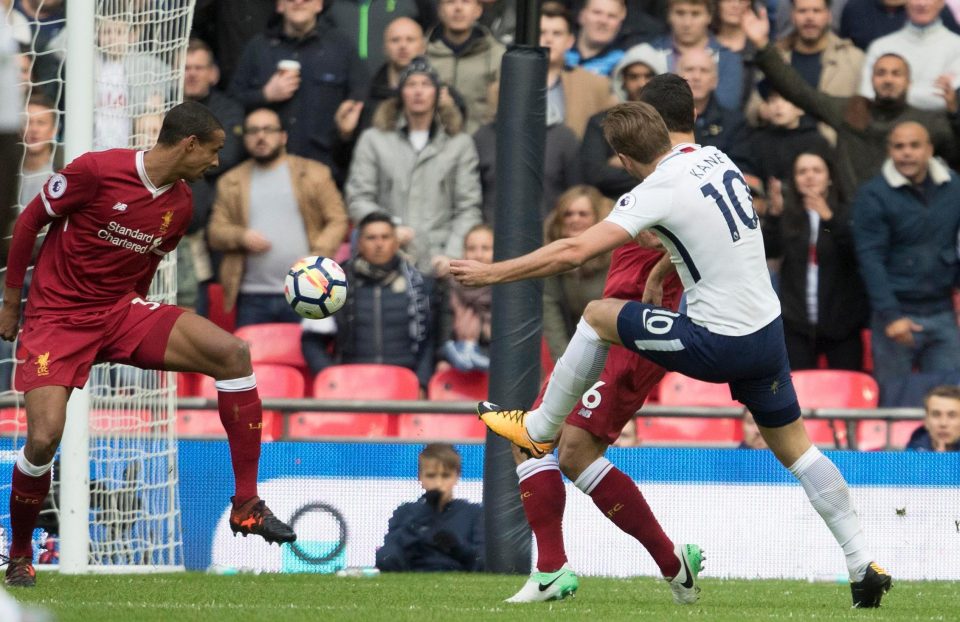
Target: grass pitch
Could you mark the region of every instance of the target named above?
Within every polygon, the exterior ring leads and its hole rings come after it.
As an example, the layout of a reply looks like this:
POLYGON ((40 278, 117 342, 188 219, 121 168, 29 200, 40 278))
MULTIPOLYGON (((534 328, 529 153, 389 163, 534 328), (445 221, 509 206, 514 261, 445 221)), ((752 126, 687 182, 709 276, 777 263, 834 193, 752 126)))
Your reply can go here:
POLYGON ((421 575, 405 574, 365 578, 306 575, 215 576, 197 573, 127 576, 60 576, 54 573, 40 573, 37 588, 12 591, 18 599, 52 609, 60 622, 220 622, 354 620, 371 621, 496 620, 530 622, 546 616, 580 620, 691 620, 744 622, 751 620, 957 620, 960 616, 960 583, 938 582, 896 582, 880 610, 850 610, 850 591, 846 585, 789 581, 700 580, 703 590, 700 604, 683 607, 673 605, 667 584, 652 578, 618 579, 582 578, 578 597, 560 602, 509 606, 501 601, 521 587, 523 576, 440 574, 421 575))

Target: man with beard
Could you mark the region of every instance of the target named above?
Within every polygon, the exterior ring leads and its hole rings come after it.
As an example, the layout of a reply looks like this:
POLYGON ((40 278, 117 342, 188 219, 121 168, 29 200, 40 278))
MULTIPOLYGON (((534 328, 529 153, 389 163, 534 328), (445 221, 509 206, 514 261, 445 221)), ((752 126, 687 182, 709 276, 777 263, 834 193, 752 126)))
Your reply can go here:
POLYGON ((955 136, 960 120, 956 94, 950 90, 945 112, 925 111, 909 106, 906 101, 911 69, 903 57, 895 54, 885 54, 877 58, 872 67, 872 85, 876 95, 871 100, 861 96, 835 97, 822 93, 804 81, 797 71, 785 64, 779 52, 769 39, 769 25, 766 10, 761 8, 758 15, 752 11, 743 12, 743 29, 758 51, 755 58, 756 66, 764 73, 772 88, 816 119, 830 126, 837 132, 838 178, 844 191, 852 194, 865 182, 879 173, 886 156, 886 136, 893 127, 904 121, 916 121, 927 129, 936 153, 955 165, 955 136))
MULTIPOLYGON (((838 97, 848 97, 854 95, 864 61, 864 53, 848 39, 842 39, 831 31, 831 12, 829 0, 792 0, 790 18, 793 28, 791 32, 778 40, 775 45, 782 53, 785 61, 798 71, 807 83, 828 95, 838 97)), ((836 135, 828 126, 821 124, 820 132, 834 144, 836 135)))
POLYGON ((243 126, 244 145, 251 158, 221 176, 217 184, 217 192, 208 229, 211 249, 224 252, 218 277, 224 290, 224 304, 227 311, 237 306, 237 326, 269 322, 298 322, 302 319, 287 305, 283 292, 283 276, 297 259, 310 255, 332 256, 343 240, 347 230, 347 217, 342 198, 327 166, 315 161, 286 153, 287 135, 276 112, 267 108, 260 108, 248 113, 243 126), (290 226, 299 220, 304 226, 300 232, 290 226))

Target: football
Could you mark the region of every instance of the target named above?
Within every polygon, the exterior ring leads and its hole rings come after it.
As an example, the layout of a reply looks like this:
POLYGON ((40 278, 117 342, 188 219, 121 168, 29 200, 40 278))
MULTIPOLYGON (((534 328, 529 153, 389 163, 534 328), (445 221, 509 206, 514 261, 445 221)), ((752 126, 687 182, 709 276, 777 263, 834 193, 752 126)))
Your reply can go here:
POLYGON ((345 304, 347 293, 347 283, 344 271, 339 264, 328 257, 310 256, 297 261, 286 274, 284 289, 286 299, 297 314, 307 319, 320 319, 328 317, 340 309, 345 304))

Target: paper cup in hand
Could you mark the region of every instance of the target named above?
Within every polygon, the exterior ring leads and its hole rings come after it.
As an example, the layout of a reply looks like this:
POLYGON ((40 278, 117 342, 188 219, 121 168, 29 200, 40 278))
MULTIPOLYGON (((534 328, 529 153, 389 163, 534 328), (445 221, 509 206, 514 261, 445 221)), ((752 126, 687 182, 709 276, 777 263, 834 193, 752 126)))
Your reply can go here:
POLYGON ((277 70, 281 72, 291 72, 295 74, 299 75, 301 69, 301 65, 299 61, 293 60, 288 59, 279 61, 277 65, 277 70))

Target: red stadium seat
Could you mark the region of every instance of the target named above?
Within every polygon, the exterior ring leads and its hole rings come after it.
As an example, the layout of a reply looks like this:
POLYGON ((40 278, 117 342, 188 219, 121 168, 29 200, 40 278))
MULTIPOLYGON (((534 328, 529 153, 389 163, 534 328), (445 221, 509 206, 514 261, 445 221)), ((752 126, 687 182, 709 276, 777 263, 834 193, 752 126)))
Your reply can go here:
POLYGON ((486 400, 488 395, 489 375, 485 372, 476 371, 464 372, 451 368, 436 373, 432 376, 427 389, 428 399, 440 401, 461 401, 486 400))
MULTIPOLYGON (((876 408, 879 400, 879 390, 876 381, 869 375, 861 372, 838 370, 799 370, 792 373, 792 380, 802 408, 876 408)), ((804 421, 812 440, 815 444, 835 445, 835 441, 839 441, 839 446, 846 446, 846 426, 844 421, 812 420, 804 421)))
MULTIPOLYGON (((399 400, 416 400, 419 396, 419 382, 415 374, 407 368, 390 365, 366 364, 346 364, 329 367, 317 374, 314 383, 314 397, 318 399, 399 400)), ((297 413, 290 419, 289 434, 291 438, 305 438, 329 436, 347 436, 368 437, 391 436, 396 434, 397 425, 396 416, 385 413, 340 413, 318 412, 314 413, 297 413)))
MULTIPOLYGON (((305 389, 303 377, 299 370, 288 366, 265 364, 255 364, 254 369, 257 379, 258 394, 261 398, 268 397, 281 398, 285 397, 296 398, 303 397, 305 389)), ((178 435, 185 437, 225 437, 226 435, 217 410, 191 410, 185 409, 178 412, 178 435)), ((267 441, 278 440, 282 435, 282 415, 275 411, 264 411, 263 417, 262 440, 267 441)), ((202 375, 197 394, 201 397, 216 399, 217 393, 214 378, 202 375)))
MULTIPOLYGON (((873 451, 887 449, 887 435, 888 423, 883 420, 862 420, 857 422, 857 448, 861 450, 873 451)), ((905 420, 903 421, 895 421, 890 424, 890 449, 895 450, 904 448, 915 430, 923 425, 920 420, 905 420)))
MULTIPOLYGON (((740 431, 739 420, 735 418, 712 419, 689 417, 642 417, 637 420, 637 436, 644 442, 687 444, 691 443, 714 444, 731 444, 737 441, 740 431)), ((667 372, 658 385, 659 403, 664 406, 729 407, 743 408, 741 404, 732 398, 728 385, 724 384, 710 383, 691 378, 677 372, 667 372)))
MULTIPOLYGON (((398 435, 402 438, 409 438, 439 440, 449 440, 485 438, 485 425, 475 416, 451 414, 432 414, 400 414, 398 420, 398 435)), ((488 394, 489 376, 486 372, 463 372, 451 368, 434 374, 428 385, 428 399, 438 401, 477 401, 486 399, 488 394)))
POLYGON ((541 340, 540 358, 541 356, 541 379, 545 379, 549 377, 552 372, 555 365, 555 361, 552 358, 549 347, 544 336, 541 340))
POLYGON ((302 354, 301 341, 302 330, 300 325, 296 323, 264 323, 244 326, 236 329, 234 334, 239 338, 249 343, 251 347, 251 356, 253 363, 266 363, 284 365, 300 368, 306 368, 307 364, 302 354))
POLYGON ((861 335, 863 350, 863 354, 862 371, 868 373, 872 373, 874 368, 873 364, 872 349, 872 334, 870 329, 864 329, 861 331, 861 335))
POLYGON ((861 372, 837 370, 802 370, 793 372, 792 380, 802 408, 876 408, 879 400, 879 390, 876 381, 869 375, 861 372))
POLYGON ((709 383, 691 378, 677 372, 667 372, 659 384, 659 400, 662 405, 669 406, 743 407, 740 403, 733 399, 727 384, 709 383))
POLYGON ((738 419, 732 418, 713 419, 692 417, 638 417, 637 422, 637 437, 644 443, 664 444, 669 443, 675 444, 734 445, 737 441, 740 428, 738 419))
POLYGON ((8 407, 0 409, 0 434, 7 435, 19 434, 22 438, 26 436, 26 412, 23 407, 19 408, 8 407))
POLYGON ((209 319, 215 324, 228 332, 233 332, 236 325, 236 306, 229 313, 225 311, 223 289, 221 285, 217 283, 211 283, 208 287, 209 319))
POLYGON ((176 375, 177 389, 176 393, 178 397, 191 397, 199 395, 199 387, 203 377, 202 374, 183 372, 178 372, 176 375))

